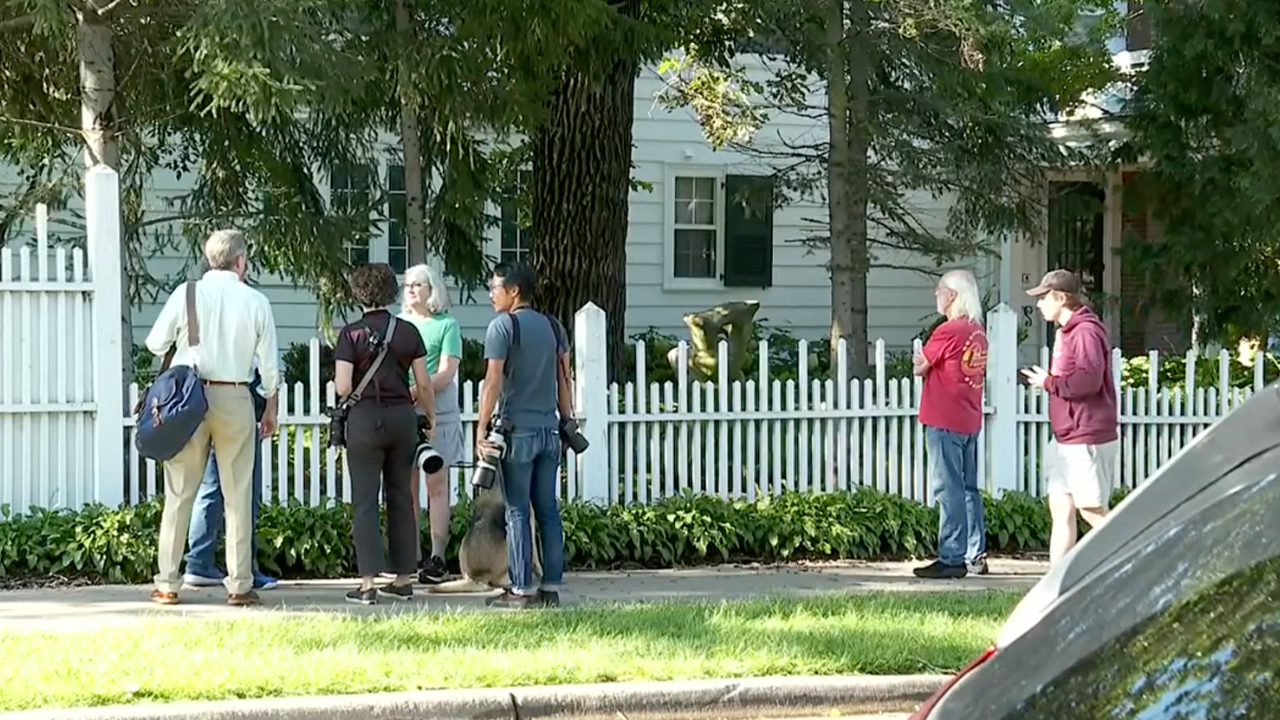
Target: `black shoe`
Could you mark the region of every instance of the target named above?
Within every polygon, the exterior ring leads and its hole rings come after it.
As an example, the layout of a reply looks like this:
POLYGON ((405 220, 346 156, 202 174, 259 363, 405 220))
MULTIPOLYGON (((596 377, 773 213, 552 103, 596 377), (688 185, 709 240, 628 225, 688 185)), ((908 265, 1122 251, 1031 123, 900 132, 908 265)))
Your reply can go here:
POLYGON ((412 583, 406 583, 402 585, 390 584, 380 587, 376 591, 378 595, 392 599, 408 601, 413 599, 413 588, 412 583))
POLYGON ((372 605, 377 603, 377 590, 373 588, 366 590, 356 589, 349 592, 344 596, 347 602, 364 605, 372 605))
POLYGON ((945 564, 940 561, 935 561, 928 565, 914 569, 913 574, 917 577, 929 579, 956 579, 965 577, 968 571, 965 565, 953 565, 945 564))
POLYGON ((434 555, 423 562, 418 574, 418 579, 419 583, 432 585, 442 583, 448 576, 448 572, 447 567, 443 558, 434 555))
POLYGON ((496 609, 515 610, 521 610, 539 606, 538 595, 523 595, 507 590, 501 595, 485 601, 488 606, 496 609))
POLYGON ((969 573, 977 575, 987 575, 989 571, 986 554, 982 554, 973 560, 967 563, 969 573))
POLYGON ((539 589, 534 597, 537 604, 543 607, 558 607, 560 601, 558 592, 539 589))

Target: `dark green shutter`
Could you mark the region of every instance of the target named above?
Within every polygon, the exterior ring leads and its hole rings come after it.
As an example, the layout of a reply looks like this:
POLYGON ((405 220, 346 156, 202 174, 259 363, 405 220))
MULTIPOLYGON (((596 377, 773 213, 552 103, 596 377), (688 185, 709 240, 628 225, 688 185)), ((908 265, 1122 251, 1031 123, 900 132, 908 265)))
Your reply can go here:
POLYGON ((768 176, 731 176, 725 178, 725 228, 724 285, 728 287, 771 287, 773 262, 773 201, 774 179, 768 176))

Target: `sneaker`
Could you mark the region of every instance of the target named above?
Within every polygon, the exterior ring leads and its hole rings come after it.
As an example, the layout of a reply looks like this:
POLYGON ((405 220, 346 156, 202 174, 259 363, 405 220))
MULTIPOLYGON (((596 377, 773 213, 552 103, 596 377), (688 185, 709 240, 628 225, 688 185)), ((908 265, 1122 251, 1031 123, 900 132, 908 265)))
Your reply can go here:
POLYGON ((390 584, 378 588, 376 591, 378 595, 391 599, 407 601, 413 599, 413 588, 412 583, 406 583, 402 585, 390 584))
POLYGON ((928 565, 913 569, 913 574, 917 577, 928 579, 956 579, 965 577, 968 571, 965 565, 954 565, 944 564, 940 560, 932 562, 928 565))
POLYGON ((558 592, 539 589, 535 597, 536 603, 543 607, 558 607, 560 601, 558 592))
POLYGON ((442 583, 448 576, 448 572, 447 567, 443 558, 433 555, 424 562, 418 573, 418 579, 421 584, 428 584, 432 585, 442 583))
POLYGON ((206 587, 217 587, 223 585, 224 579, 210 576, 199 575, 191 573, 186 573, 183 578, 185 585, 195 588, 206 587))
POLYGON ((490 607, 497 609, 512 610, 521 610, 539 606, 538 595, 523 595, 507 590, 499 596, 487 600, 486 604, 490 607))
POLYGON ((254 578, 253 585, 254 589, 268 591, 277 588, 279 584, 279 579, 264 575, 259 575, 254 578))
POLYGON ((967 563, 968 568, 968 573, 978 575, 987 575, 989 571, 986 554, 984 554, 967 563))
POLYGON ((377 603, 377 599, 378 591, 374 588, 363 590, 358 588, 345 594, 345 600, 351 603, 363 605, 373 605, 377 603))

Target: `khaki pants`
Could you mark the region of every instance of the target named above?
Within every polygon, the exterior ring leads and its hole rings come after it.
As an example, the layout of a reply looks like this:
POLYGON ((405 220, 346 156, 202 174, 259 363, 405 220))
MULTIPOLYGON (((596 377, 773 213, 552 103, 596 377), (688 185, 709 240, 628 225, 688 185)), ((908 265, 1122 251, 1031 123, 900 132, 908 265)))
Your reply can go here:
POLYGON ((255 434, 255 413, 248 386, 204 385, 209 408, 206 417, 184 448, 172 459, 165 463, 165 500, 160 527, 158 557, 159 572, 154 579, 157 589, 166 592, 178 592, 182 585, 180 567, 184 553, 194 501, 203 478, 211 447, 218 466, 220 482, 225 505, 226 557, 228 573, 225 586, 229 594, 245 594, 253 588, 252 566, 255 550, 252 546, 252 488, 255 434))

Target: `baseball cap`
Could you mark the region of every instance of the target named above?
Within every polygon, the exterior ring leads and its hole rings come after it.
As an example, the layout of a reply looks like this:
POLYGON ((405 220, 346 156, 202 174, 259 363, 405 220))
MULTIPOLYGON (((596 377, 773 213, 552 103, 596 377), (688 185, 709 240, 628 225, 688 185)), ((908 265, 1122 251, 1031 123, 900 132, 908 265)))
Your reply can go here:
POLYGON ((1026 291, 1028 295, 1035 297, 1041 297, 1053 291, 1057 291, 1070 294, 1081 294, 1081 285, 1078 276, 1073 272, 1063 269, 1057 269, 1049 272, 1044 276, 1038 285, 1026 291))

